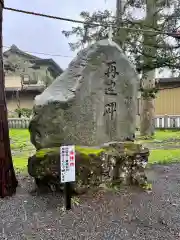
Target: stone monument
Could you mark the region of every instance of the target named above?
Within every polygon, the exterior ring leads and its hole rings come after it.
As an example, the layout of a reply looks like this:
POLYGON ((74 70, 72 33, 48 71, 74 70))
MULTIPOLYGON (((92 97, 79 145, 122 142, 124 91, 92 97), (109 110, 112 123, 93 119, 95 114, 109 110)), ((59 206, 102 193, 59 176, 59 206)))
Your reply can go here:
POLYGON ((32 142, 37 149, 58 146, 62 144, 71 144, 87 146, 97 146, 107 142, 118 141, 133 140, 136 128, 136 109, 137 97, 138 75, 132 65, 119 46, 114 42, 107 40, 102 40, 80 51, 74 60, 70 63, 68 67, 43 93, 35 98, 34 109, 34 114, 29 127, 32 142))
POLYGON ((63 184, 60 184, 60 145, 72 144, 75 145, 76 157, 76 181, 73 186, 74 192, 81 192, 90 187, 99 186, 103 183, 118 184, 133 184, 145 186, 147 180, 144 170, 144 165, 148 160, 149 151, 139 144, 126 140, 133 140, 135 134, 136 124, 136 108, 137 96, 138 76, 134 68, 117 44, 108 40, 102 40, 80 51, 77 56, 69 65, 62 75, 55 80, 42 94, 36 97, 34 108, 34 114, 29 127, 32 142, 35 146, 37 150, 35 154, 28 159, 28 171, 31 176, 35 178, 37 186, 47 185, 56 186, 51 189, 63 188, 63 184))

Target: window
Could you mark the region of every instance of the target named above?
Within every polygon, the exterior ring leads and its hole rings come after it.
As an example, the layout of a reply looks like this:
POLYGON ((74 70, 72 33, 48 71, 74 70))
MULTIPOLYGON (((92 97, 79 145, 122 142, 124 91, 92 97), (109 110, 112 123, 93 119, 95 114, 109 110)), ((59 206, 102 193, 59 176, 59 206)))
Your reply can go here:
POLYGON ((23 75, 22 78, 22 84, 27 85, 29 85, 30 81, 30 79, 29 75, 23 75))

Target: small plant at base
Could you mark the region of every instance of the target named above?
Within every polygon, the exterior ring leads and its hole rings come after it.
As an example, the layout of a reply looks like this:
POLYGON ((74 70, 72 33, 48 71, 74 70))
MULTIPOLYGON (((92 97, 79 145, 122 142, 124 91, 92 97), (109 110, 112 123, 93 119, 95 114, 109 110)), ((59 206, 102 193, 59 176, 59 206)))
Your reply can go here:
POLYGON ((151 183, 147 183, 147 184, 143 186, 143 190, 144 189, 148 191, 152 191, 152 184, 151 183))
POLYGON ((80 204, 80 199, 77 197, 72 197, 72 203, 77 206, 81 205, 80 204))

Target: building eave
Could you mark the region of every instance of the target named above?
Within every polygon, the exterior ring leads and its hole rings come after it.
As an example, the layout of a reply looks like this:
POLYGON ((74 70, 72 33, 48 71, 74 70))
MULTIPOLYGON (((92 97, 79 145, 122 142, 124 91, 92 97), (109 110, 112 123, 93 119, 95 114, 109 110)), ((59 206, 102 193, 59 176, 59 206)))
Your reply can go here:
POLYGON ((180 83, 180 77, 171 77, 167 78, 156 78, 156 81, 160 84, 167 84, 176 83, 180 83))
POLYGON ((5 57, 7 53, 10 52, 16 53, 27 57, 30 59, 35 59, 33 60, 37 59, 35 60, 40 60, 42 59, 38 57, 31 54, 25 52, 19 49, 16 45, 12 45, 9 49, 4 52, 3 54, 5 57))
POLYGON ((53 69, 58 73, 59 76, 63 71, 63 69, 52 59, 35 59, 30 61, 33 63, 34 63, 34 67, 44 65, 49 65, 51 67, 52 65, 53 69))
POLYGON ((33 55, 25 52, 19 49, 16 45, 12 45, 8 50, 3 53, 3 56, 5 56, 10 52, 18 54, 29 58, 30 61, 36 65, 48 64, 53 67, 58 74, 59 76, 63 71, 63 70, 52 58, 48 59, 43 59, 39 57, 33 55))
POLYGON ((43 86, 28 86, 21 89, 20 89, 17 87, 7 87, 5 88, 5 92, 18 92, 16 91, 25 92, 32 92, 36 91, 40 93, 44 91, 45 87, 46 86, 41 85, 43 86))

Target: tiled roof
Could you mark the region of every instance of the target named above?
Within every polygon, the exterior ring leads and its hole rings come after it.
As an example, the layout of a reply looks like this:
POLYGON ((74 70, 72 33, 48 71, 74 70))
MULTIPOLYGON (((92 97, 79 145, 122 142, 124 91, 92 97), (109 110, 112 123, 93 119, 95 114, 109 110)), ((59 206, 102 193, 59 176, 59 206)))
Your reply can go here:
POLYGON ((3 54, 5 57, 8 52, 12 52, 26 56, 31 59, 32 63, 33 61, 35 65, 40 64, 46 63, 47 64, 53 65, 61 75, 62 71, 63 72, 62 68, 52 59, 43 59, 38 57, 25 52, 19 49, 16 45, 12 45, 11 48, 4 52, 3 54))

